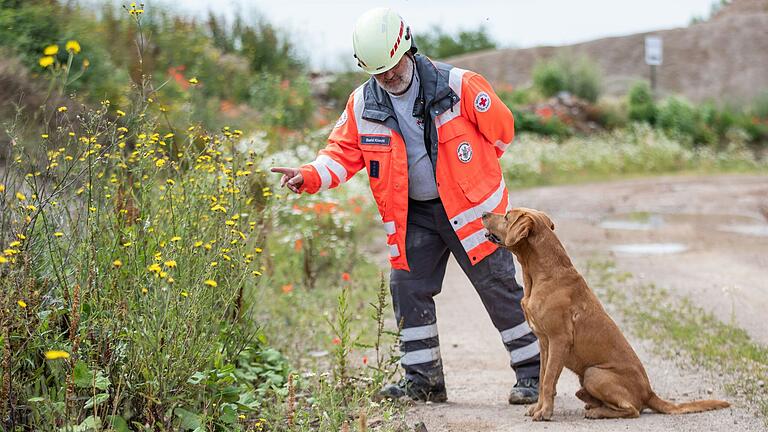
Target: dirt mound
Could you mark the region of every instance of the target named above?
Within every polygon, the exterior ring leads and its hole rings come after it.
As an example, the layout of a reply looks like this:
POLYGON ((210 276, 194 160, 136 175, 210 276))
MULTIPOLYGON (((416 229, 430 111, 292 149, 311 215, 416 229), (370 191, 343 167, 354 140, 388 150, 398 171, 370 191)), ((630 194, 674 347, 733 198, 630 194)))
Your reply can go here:
POLYGON ((716 14, 711 20, 682 28, 600 39, 573 45, 557 47, 546 46, 523 49, 506 49, 480 52, 448 59, 449 63, 481 73, 496 84, 510 84, 515 87, 531 85, 531 71, 538 61, 545 60, 560 54, 588 56, 598 64, 603 74, 603 95, 623 96, 634 81, 649 79, 650 70, 644 61, 644 39, 647 34, 661 36, 664 44, 664 63, 658 69, 658 87, 660 95, 681 94, 693 101, 713 100, 737 103, 749 102, 762 90, 768 90, 768 0, 736 0, 716 14))

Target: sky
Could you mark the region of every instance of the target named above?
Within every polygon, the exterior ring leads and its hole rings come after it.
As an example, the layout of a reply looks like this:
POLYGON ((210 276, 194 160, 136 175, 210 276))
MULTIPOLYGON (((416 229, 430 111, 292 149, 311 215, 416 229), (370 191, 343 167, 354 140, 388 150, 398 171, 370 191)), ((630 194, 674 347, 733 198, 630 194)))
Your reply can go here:
POLYGON ((355 64, 352 56, 351 31, 356 18, 368 9, 386 5, 397 11, 411 27, 415 35, 438 24, 451 35, 463 29, 477 29, 482 23, 500 47, 530 47, 540 45, 565 45, 610 36, 615 36, 687 26, 693 16, 706 17, 714 0, 487 0, 396 1, 344 0, 320 1, 296 0, 144 0, 148 8, 155 2, 159 1, 186 15, 205 15, 212 7, 219 15, 229 15, 238 10, 244 15, 263 16, 287 32, 314 69, 353 69, 355 64))

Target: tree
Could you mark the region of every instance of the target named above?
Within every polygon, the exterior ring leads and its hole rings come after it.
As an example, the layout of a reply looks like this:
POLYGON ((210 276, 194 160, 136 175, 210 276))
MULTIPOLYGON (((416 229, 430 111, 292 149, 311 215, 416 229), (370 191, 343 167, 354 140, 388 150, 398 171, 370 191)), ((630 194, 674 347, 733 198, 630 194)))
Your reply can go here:
POLYGON ((415 43, 421 53, 434 58, 445 58, 471 52, 496 48, 497 44, 488 33, 486 28, 481 25, 475 30, 463 30, 455 35, 451 35, 438 26, 433 26, 431 30, 422 35, 414 35, 415 43))

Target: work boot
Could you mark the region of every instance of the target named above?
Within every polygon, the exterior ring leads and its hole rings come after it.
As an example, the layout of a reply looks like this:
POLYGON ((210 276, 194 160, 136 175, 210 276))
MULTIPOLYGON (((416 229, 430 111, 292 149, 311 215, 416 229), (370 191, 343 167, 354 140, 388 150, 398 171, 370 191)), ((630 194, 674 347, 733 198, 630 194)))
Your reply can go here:
POLYGON ((538 376, 533 378, 526 378, 518 380, 510 392, 508 400, 510 404, 530 404, 538 402, 539 390, 539 380, 538 376))
POLYGON ((433 387, 429 387, 418 384, 406 378, 402 378, 398 383, 388 384, 376 394, 380 398, 400 399, 407 396, 413 400, 427 402, 447 402, 447 393, 444 384, 433 387))

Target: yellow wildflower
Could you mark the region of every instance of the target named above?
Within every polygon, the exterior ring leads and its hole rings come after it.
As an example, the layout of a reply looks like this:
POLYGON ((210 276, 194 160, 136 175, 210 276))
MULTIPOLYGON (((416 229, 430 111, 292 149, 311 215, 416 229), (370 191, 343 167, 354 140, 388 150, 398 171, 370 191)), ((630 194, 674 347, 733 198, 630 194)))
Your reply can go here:
POLYGON ((214 261, 210 263, 211 267, 215 267, 218 266, 218 262, 216 261, 214 261))
POLYGON ((173 277, 168 277, 167 281, 169 284, 173 284, 175 281, 173 277))
POLYGON ((113 261, 112 265, 116 268, 120 268, 122 265, 122 261, 118 259, 117 259, 113 261))
POLYGON ((117 111, 116 109, 116 115, 119 117, 125 116, 127 114, 123 111, 118 109, 117 111))
POLYGON ((156 263, 150 264, 147 268, 150 273, 160 273, 162 270, 160 266, 156 263))
POLYGON ((255 247, 255 252, 258 253, 264 252, 263 251, 263 249, 259 247, 257 247, 256 249, 255 247))
POLYGON ((181 237, 177 236, 175 236, 170 239, 171 242, 177 242, 181 240, 181 237))
POLYGON ((122 244, 125 247, 131 246, 133 244, 131 243, 133 242, 129 241, 122 244))
POLYGON ((193 77, 188 80, 189 83, 195 85, 199 83, 198 79, 195 77, 193 77))
POLYGON ((66 50, 75 54, 77 54, 81 51, 81 47, 79 43, 75 40, 70 40, 66 42, 65 48, 66 50))
POLYGON ((62 237, 63 235, 63 233, 61 232, 56 232, 52 235, 54 235, 54 237, 62 237))
POLYGON ((177 262, 174 260, 169 260, 164 263, 165 266, 171 268, 176 268, 177 266, 177 262))
POLYGON ((147 294, 148 291, 147 288, 143 287, 141 290, 142 294, 147 294))
POLYGON ((161 278, 163 278, 167 277, 167 272, 163 271, 162 270, 159 274, 160 279, 161 278))
POLYGON ((203 242, 201 241, 197 241, 194 243, 194 247, 199 247, 203 245, 203 242))
POLYGON ((49 360, 66 359, 67 359, 71 356, 68 352, 60 350, 50 350, 45 353, 45 358, 49 360))
POLYGON ((9 247, 13 248, 21 245, 21 242, 19 241, 14 241, 9 243, 9 247))
POLYGON ((26 200, 26 196, 22 193, 21 192, 17 192, 15 196, 20 201, 24 201, 26 200))
POLYGON ((57 110, 59 112, 65 112, 69 109, 65 106, 60 106, 62 107, 58 107, 57 110))
POLYGON ((44 68, 46 68, 50 66, 54 63, 54 58, 51 56, 44 56, 39 59, 39 65, 44 68))
POLYGON ((0 184, 0 193, 4 192, 5 190, 5 186, 2 184, 0 184))
POLYGON ((217 282, 213 280, 209 279, 204 282, 204 284, 213 287, 217 287, 217 282))
POLYGON ((53 56, 57 54, 59 49, 60 48, 56 45, 49 45, 44 48, 43 53, 46 56, 53 56))
POLYGON ((166 182, 167 184, 172 186, 175 185, 175 181, 172 179, 167 179, 166 182))
POLYGON ((179 294, 184 297, 188 297, 188 293, 185 291, 183 291, 179 294))
POLYGON ((17 233, 17 238, 19 238, 21 240, 25 240, 26 238, 26 236, 20 233, 17 233))
POLYGON ((166 161, 163 159, 157 159, 155 163, 156 167, 161 168, 165 165, 166 161))
POLYGON ((50 138, 49 137, 49 135, 47 134, 41 134, 41 138, 46 139, 50 138))
POLYGON ((27 306, 27 304, 22 300, 18 300, 17 302, 18 306, 22 308, 26 308, 27 306))
POLYGON ((4 264, 8 262, 8 261, 4 256, 0 256, 0 264, 4 264))

